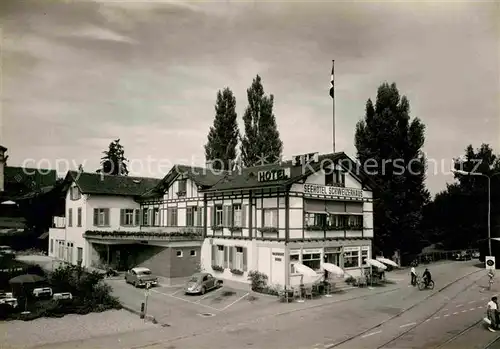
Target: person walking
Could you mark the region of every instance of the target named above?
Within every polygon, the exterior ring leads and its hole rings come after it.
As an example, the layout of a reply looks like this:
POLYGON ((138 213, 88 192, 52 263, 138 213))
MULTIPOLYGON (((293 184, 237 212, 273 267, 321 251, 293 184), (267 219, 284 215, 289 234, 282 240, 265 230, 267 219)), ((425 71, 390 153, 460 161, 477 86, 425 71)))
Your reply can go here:
POLYGON ((416 270, 414 266, 412 265, 410 273, 411 275, 411 285, 414 286, 416 285, 416 278, 417 280, 416 270))
POLYGON ((488 329, 492 332, 496 332, 498 328, 498 308, 497 297, 495 296, 490 299, 487 305, 487 314, 488 318, 491 322, 491 323, 488 329))

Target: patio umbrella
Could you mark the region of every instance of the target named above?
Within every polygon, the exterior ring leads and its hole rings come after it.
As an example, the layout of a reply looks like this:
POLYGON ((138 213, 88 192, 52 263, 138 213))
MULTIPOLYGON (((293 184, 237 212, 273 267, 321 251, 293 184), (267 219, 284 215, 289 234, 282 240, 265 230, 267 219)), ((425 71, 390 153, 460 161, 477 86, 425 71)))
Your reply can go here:
POLYGON ((34 274, 24 274, 15 277, 9 280, 10 285, 20 285, 24 294, 25 298, 25 311, 21 313, 24 314, 28 314, 29 312, 27 309, 27 302, 28 296, 25 288, 24 285, 37 283, 45 280, 45 278, 41 276, 34 274))
POLYGON ((23 274, 25 275, 20 275, 13 278, 8 281, 12 285, 20 285, 37 283, 45 280, 45 278, 41 276, 34 274, 23 274))
POLYGON ((339 277, 344 276, 344 270, 338 266, 334 264, 330 263, 323 263, 323 269, 339 277))
POLYGON ((376 260, 384 264, 394 267, 399 267, 398 264, 391 260, 386 258, 380 257, 379 256, 376 260))
POLYGON ((366 259, 365 262, 371 266, 384 270, 387 269, 387 266, 380 262, 376 260, 372 259, 366 259))

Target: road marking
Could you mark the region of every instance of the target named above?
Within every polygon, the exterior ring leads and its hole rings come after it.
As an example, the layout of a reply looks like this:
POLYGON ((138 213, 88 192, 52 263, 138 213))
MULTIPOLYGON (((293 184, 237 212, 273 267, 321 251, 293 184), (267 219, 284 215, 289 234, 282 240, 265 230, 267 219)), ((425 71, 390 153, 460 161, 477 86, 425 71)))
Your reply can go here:
POLYGON ((476 308, 481 309, 483 308, 483 306, 479 306, 476 308))
POLYGON ((459 308, 457 307, 462 307, 463 305, 464 304, 460 304, 455 307, 459 308))
POLYGON ((457 315, 458 313, 459 312, 454 312, 453 315, 457 315))
POLYGON ((380 331, 373 332, 362 336, 362 338, 364 338, 377 334, 383 332, 379 330, 380 331))
POLYGON ((205 295, 196 301, 196 303, 200 303, 201 301, 214 294, 222 289, 223 288, 219 288, 205 295))
POLYGON ((445 314, 444 317, 449 317, 449 314, 445 314))
POLYGON ((440 317, 441 316, 437 316, 433 318, 436 320, 440 318, 440 317))
POLYGON ((467 311, 467 310, 463 310, 462 313, 468 312, 467 311))
POLYGON ((247 293, 241 297, 236 300, 225 307, 219 310, 222 311, 223 311, 227 309, 231 306, 235 304, 243 299, 249 295, 249 292, 247 293))
POLYGON ((179 292, 183 291, 182 287, 181 289, 178 290, 171 294, 169 295, 174 295, 178 293, 179 292))
POLYGON ((414 322, 413 323, 409 323, 404 325, 401 325, 400 328, 402 328, 415 325, 417 324, 414 322))
POLYGON ((475 310, 475 308, 470 308, 469 311, 475 310))
POLYGON ((443 312, 447 312, 448 310, 449 309, 444 309, 443 312))
POLYGON ((473 301, 469 302, 469 304, 472 304, 476 302, 477 301, 473 301))
POLYGON ((192 301, 175 296, 165 293, 152 289, 151 291, 156 293, 164 295, 172 298, 186 302, 192 304, 199 306, 203 306, 210 309, 218 311, 220 311, 219 309, 203 304, 192 301))
POLYGON ((431 320, 430 318, 429 318, 424 321, 427 322, 431 320))

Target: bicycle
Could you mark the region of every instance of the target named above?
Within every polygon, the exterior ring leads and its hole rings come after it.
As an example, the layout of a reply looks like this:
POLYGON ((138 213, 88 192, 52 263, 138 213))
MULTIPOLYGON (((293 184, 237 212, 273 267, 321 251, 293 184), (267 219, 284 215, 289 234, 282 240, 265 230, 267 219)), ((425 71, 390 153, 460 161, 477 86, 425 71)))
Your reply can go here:
POLYGON ((435 281, 431 280, 426 284, 425 280, 423 278, 419 278, 418 282, 417 280, 419 290, 430 289, 430 290, 434 289, 434 282, 435 281))

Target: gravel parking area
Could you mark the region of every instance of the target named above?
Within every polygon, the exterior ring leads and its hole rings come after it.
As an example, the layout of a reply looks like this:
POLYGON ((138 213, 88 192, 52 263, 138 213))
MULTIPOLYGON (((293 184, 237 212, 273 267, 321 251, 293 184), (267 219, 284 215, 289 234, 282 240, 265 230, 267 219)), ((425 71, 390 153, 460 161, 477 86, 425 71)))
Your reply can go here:
POLYGON ((13 321, 0 323, 0 345, 2 349, 37 347, 45 344, 79 340, 134 331, 153 329, 158 327, 158 326, 140 319, 138 315, 135 315, 125 310, 114 310, 101 313, 94 313, 86 315, 68 315, 61 318, 43 318, 32 321, 13 321))

